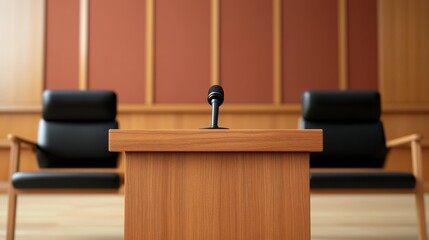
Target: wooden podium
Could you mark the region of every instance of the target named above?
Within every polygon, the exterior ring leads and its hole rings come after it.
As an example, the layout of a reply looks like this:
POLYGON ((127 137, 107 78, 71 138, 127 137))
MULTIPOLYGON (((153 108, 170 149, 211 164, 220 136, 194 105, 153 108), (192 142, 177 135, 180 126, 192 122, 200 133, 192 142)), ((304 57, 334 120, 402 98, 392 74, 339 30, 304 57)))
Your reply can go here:
POLYGON ((322 130, 109 130, 109 150, 126 153, 125 174, 125 240, 140 240, 144 239, 157 240, 246 240, 258 239, 265 240, 283 239, 300 240, 310 239, 309 152, 322 151, 322 130))

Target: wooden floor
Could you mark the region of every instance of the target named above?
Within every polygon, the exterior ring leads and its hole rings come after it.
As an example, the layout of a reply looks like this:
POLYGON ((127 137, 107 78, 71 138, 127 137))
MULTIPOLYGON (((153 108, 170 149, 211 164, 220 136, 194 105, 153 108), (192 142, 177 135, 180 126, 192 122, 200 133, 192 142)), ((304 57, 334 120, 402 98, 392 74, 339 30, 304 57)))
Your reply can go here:
MULTIPOLYGON (((24 195, 19 197, 16 240, 38 240, 53 239, 70 240, 74 239, 85 240, 118 240, 123 239, 123 195, 24 195)), ((416 231, 416 217, 414 199, 413 195, 311 195, 311 223, 313 240, 355 240, 359 239, 372 240, 388 239, 393 240, 400 240, 417 239, 416 231)), ((7 201, 6 194, 0 194, 0 240, 5 238, 6 205, 7 201)), ((426 208, 429 208, 429 195, 426 195, 426 208)))

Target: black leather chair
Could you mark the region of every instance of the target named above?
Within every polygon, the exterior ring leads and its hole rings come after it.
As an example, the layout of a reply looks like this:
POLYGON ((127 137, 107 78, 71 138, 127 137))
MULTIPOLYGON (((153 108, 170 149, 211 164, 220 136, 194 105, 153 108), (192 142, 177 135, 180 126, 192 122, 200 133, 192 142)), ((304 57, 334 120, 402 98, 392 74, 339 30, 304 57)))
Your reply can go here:
POLYGON ((17 194, 33 193, 118 193, 122 181, 116 170, 118 158, 118 153, 112 153, 108 151, 108 129, 119 128, 116 119, 116 93, 109 91, 45 91, 43 95, 43 117, 39 123, 37 143, 10 134, 9 139, 11 143, 10 172, 11 185, 9 189, 9 201, 7 231, 7 240, 13 240, 15 232, 15 222, 17 198, 17 194), (20 150, 22 145, 28 145, 34 150, 40 169, 36 172, 19 172, 20 150))
POLYGON ((324 150, 320 153, 310 153, 311 176, 310 185, 312 193, 338 193, 342 192, 353 193, 414 193, 416 198, 419 240, 427 239, 424 198, 421 151, 420 142, 421 136, 415 134, 386 142, 382 123, 380 119, 381 112, 380 95, 375 91, 308 91, 303 94, 301 128, 308 129, 323 129, 324 150), (408 144, 412 147, 413 172, 390 172, 382 171, 387 153, 389 148, 398 146, 408 144))

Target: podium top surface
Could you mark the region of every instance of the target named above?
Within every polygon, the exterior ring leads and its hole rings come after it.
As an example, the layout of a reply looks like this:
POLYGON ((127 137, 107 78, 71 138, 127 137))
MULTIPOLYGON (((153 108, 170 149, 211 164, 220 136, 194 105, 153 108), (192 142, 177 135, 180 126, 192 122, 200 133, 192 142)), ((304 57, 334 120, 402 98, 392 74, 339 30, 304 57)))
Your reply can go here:
POLYGON ((323 150, 323 131, 318 129, 312 130, 284 129, 252 129, 246 130, 242 129, 228 130, 211 130, 203 129, 181 130, 133 130, 111 129, 109 132, 109 151, 116 152, 319 152, 323 150))

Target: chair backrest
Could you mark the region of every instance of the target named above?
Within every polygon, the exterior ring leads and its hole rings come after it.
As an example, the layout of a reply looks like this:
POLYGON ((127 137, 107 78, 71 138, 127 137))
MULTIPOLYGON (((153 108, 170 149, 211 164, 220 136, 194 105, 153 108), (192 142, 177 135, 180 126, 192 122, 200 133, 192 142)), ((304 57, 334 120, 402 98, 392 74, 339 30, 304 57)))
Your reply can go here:
POLYGON ((324 150, 320 153, 311 153, 310 162, 310 167, 327 167, 331 168, 344 167, 361 167, 366 168, 375 167, 383 167, 387 151, 383 127, 380 117, 381 111, 380 96, 378 92, 374 91, 308 91, 304 93, 302 100, 302 113, 301 128, 308 129, 323 129, 323 140, 324 150))
POLYGON ((43 118, 40 120, 38 134, 36 154, 39 166, 43 168, 52 167, 58 168, 113 167, 117 166, 118 153, 112 153, 108 151, 108 130, 118 128, 118 124, 116 120, 116 94, 111 91, 56 91, 46 90, 43 95, 43 118))

